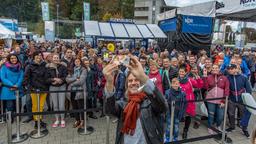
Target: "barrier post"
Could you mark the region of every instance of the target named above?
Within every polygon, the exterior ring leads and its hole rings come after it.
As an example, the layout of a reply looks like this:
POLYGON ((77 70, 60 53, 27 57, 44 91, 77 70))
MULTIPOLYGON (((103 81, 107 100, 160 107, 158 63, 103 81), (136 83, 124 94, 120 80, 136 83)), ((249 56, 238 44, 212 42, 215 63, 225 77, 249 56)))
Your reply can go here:
POLYGON ((12 120, 11 115, 11 111, 8 111, 6 116, 7 124, 7 136, 8 144, 11 144, 12 142, 12 127, 11 118, 12 120))
POLYGON ((226 124, 227 116, 228 102, 228 97, 226 97, 225 102, 224 118, 223 124, 222 135, 221 143, 224 144, 225 144, 226 130, 226 124))
MULTIPOLYGON (((78 129, 78 133, 81 135, 89 135, 93 133, 94 132, 94 128, 91 126, 87 126, 87 113, 85 110, 84 115, 84 128, 80 128, 78 129)), ((86 104, 87 102, 87 98, 85 90, 83 90, 84 100, 84 110, 88 109, 87 108, 86 104)))
POLYGON ((173 135, 174 121, 174 115, 175 105, 175 101, 172 101, 171 104, 171 111, 170 116, 171 120, 170 127, 170 141, 173 141, 173 135))
MULTIPOLYGON (((12 141, 13 143, 17 143, 22 142, 28 139, 28 135, 27 133, 21 134, 20 133, 20 116, 17 116, 16 119, 16 134, 12 135, 12 141)), ((16 113, 20 113, 20 109, 19 100, 20 96, 19 98, 19 91, 17 90, 15 91, 16 97, 16 113)))
MULTIPOLYGON (((47 129, 46 128, 41 130, 40 121, 40 115, 35 116, 37 117, 37 130, 33 130, 30 134, 30 137, 36 139, 38 139, 44 137, 49 133, 47 129)), ((41 91, 37 90, 36 91, 37 100, 38 112, 40 112, 40 96, 39 92, 41 91)))
MULTIPOLYGON (((3 102, 1 99, 1 113, 3 116, 4 111, 3 102)), ((2 117, 1 116, 0 123, 4 123, 4 117, 2 117)))
POLYGON ((109 142, 110 138, 109 140, 110 137, 109 135, 110 127, 110 117, 108 116, 106 116, 107 129, 106 130, 106 144, 109 144, 110 140, 109 142))
POLYGON ((106 144, 109 144, 110 143, 110 139, 108 138, 110 138, 109 134, 110 128, 110 116, 106 115, 106 111, 105 107, 107 98, 105 97, 103 97, 103 112, 106 116, 106 126, 107 124, 106 131, 106 144))

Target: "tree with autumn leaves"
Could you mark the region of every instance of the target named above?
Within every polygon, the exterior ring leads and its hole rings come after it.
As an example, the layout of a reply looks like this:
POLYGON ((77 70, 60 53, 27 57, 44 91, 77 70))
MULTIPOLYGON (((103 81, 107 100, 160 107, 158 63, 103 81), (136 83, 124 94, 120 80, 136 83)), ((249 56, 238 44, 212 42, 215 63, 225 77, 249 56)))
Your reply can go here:
MULTIPOLYGON (((82 21, 83 13, 83 2, 89 2, 91 6, 91 20, 103 21, 107 21, 111 18, 120 18, 133 19, 134 15, 134 0, 2 0, 0 6, 0 16, 7 18, 13 18, 18 19, 19 22, 28 22, 28 30, 41 34, 45 33, 44 32, 44 25, 42 19, 41 6, 41 2, 48 2, 50 11, 50 20, 53 20, 57 18, 57 4, 59 4, 59 20, 67 20, 82 21)), ((60 30, 61 34, 66 36, 70 35, 68 31, 74 31, 74 27, 75 28, 80 26, 75 24, 71 25, 60 24, 60 30)))

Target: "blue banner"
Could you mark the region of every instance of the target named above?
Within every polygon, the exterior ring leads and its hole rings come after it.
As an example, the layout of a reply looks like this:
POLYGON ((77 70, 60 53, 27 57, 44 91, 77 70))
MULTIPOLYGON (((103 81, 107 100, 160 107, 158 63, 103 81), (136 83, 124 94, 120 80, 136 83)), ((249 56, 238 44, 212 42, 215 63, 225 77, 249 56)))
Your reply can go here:
POLYGON ((210 17, 191 16, 182 16, 182 32, 187 33, 204 34, 211 34, 212 32, 212 18, 210 17))
POLYGON ((165 20, 159 22, 159 27, 165 32, 172 31, 176 31, 177 19, 178 18, 174 18, 165 20))

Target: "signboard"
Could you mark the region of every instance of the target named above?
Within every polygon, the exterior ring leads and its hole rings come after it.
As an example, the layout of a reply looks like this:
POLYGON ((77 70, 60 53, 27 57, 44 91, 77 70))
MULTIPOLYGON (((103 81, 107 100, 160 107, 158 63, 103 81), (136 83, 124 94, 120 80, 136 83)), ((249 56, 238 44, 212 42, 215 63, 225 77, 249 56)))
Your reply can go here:
POLYGON ((18 21, 15 19, 2 19, 1 17, 0 22, 1 24, 10 30, 15 31, 13 32, 18 32, 18 21))
POLYGON ((187 16, 183 15, 182 18, 182 32, 187 33, 204 34, 208 34, 212 33, 212 26, 213 24, 212 19, 211 17, 207 17, 191 16, 187 16))
POLYGON ((89 21, 90 19, 90 3, 83 2, 85 3, 83 3, 84 13, 84 20, 89 21))
POLYGON ((165 20, 159 22, 159 27, 165 32, 172 31, 176 31, 177 18, 174 18, 165 20))
POLYGON ((125 19, 113 18, 109 18, 111 19, 107 22, 116 22, 119 23, 117 22, 124 23, 134 23, 134 19, 125 19))
POLYGON ((45 40, 50 41, 54 41, 55 39, 55 26, 53 21, 45 21, 45 40))
POLYGON ((42 11, 42 15, 43 21, 49 21, 49 7, 48 2, 41 2, 42 11))

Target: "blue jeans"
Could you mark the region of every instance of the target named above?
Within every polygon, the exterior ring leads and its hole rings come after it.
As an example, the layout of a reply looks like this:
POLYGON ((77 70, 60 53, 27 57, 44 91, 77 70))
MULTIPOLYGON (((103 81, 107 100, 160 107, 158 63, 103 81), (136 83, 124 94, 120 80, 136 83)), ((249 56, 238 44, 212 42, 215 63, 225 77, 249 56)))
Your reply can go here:
MULTIPOLYGON (((171 121, 170 112, 168 111, 166 115, 166 125, 165 138, 165 142, 170 142, 170 131, 171 121)), ((174 117, 173 133, 173 141, 176 141, 178 139, 179 133, 179 119, 178 119, 174 117)))
POLYGON ((178 139, 179 133, 179 123, 180 123, 179 119, 175 118, 174 117, 174 122, 173 135, 173 139, 176 140, 178 139))
POLYGON ((251 115, 251 113, 245 108, 244 107, 244 112, 240 122, 240 124, 242 127, 242 128, 246 130, 248 126, 251 115))
POLYGON ((208 107, 208 128, 211 128, 214 122, 215 119, 217 126, 217 127, 221 126, 224 116, 224 108, 220 108, 220 104, 209 103, 209 102, 207 103, 208 107))

